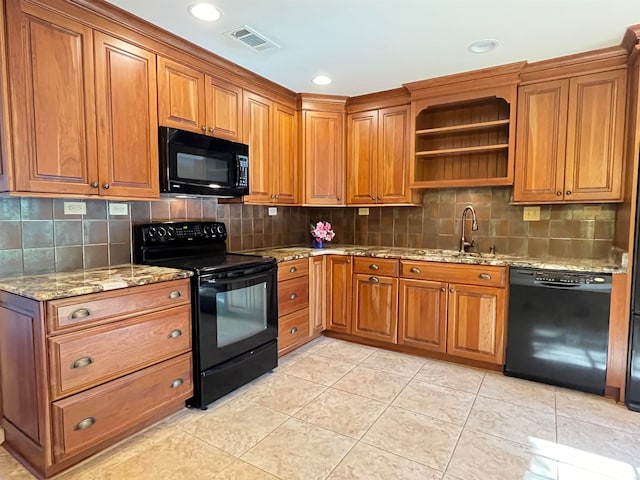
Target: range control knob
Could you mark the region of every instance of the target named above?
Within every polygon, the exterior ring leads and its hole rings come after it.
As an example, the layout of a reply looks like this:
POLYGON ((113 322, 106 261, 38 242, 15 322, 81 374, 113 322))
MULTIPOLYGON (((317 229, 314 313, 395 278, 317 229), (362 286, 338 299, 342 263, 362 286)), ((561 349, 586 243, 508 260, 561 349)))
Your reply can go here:
POLYGON ((204 234, 207 235, 211 234, 212 232, 212 230, 210 226, 208 225, 204 225, 203 230, 204 234))
POLYGON ((156 235, 156 228, 154 227, 150 227, 148 231, 148 235, 150 238, 154 238, 156 235))
POLYGON ((225 232, 224 225, 222 224, 218 224, 216 227, 216 231, 220 234, 224 234, 225 232))
POLYGON ((175 232, 174 227, 170 226, 166 228, 167 235, 168 237, 173 238, 175 237, 175 232))
POLYGON ((158 227, 157 229, 156 236, 159 238, 163 238, 167 235, 167 231, 165 227, 158 227))

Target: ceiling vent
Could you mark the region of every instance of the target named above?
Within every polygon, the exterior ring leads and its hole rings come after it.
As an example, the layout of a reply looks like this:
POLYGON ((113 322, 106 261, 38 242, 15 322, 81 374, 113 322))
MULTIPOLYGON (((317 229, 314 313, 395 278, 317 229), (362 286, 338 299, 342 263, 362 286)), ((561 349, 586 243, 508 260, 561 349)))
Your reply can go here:
POLYGON ((247 47, 257 52, 260 52, 274 48, 281 48, 276 43, 268 39, 251 28, 245 25, 225 33, 225 35, 241 43, 247 47))

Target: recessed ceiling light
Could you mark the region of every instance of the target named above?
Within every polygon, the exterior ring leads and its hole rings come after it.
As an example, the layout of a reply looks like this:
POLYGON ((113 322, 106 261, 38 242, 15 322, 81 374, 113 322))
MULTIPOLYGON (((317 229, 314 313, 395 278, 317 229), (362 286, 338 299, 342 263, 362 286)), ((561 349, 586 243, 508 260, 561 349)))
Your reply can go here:
POLYGON ((188 6, 187 9, 191 15, 200 20, 212 22, 217 20, 221 17, 221 12, 215 7, 211 4, 206 2, 196 2, 198 3, 193 3, 188 6))
POLYGON ((312 79, 314 84, 322 86, 328 85, 333 81, 328 76, 324 75, 319 75, 312 79))
POLYGON ((499 46, 499 42, 494 39, 484 39, 471 43, 467 48, 469 52, 474 53, 486 53, 493 50, 499 46))

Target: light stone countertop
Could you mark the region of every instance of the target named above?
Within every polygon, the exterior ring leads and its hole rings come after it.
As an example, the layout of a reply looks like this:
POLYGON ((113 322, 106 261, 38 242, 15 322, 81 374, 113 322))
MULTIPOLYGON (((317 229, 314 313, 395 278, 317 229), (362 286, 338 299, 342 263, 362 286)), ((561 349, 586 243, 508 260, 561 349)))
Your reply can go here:
POLYGON ((56 272, 44 274, 0 278, 0 290, 40 301, 64 298, 116 289, 155 283, 191 277, 193 273, 189 271, 162 267, 131 264, 125 264, 114 266, 66 272, 56 272))
POLYGON ((310 257, 310 256, 335 254, 361 256, 380 258, 389 258, 475 265, 487 265, 575 271, 585 271, 597 273, 625 273, 627 268, 625 263, 617 264, 608 259, 598 260, 564 259, 537 259, 511 255, 471 254, 460 255, 456 250, 423 249, 392 247, 380 247, 349 245, 333 245, 320 249, 296 246, 292 247, 279 247, 249 250, 241 252, 275 257, 278 262, 310 257))

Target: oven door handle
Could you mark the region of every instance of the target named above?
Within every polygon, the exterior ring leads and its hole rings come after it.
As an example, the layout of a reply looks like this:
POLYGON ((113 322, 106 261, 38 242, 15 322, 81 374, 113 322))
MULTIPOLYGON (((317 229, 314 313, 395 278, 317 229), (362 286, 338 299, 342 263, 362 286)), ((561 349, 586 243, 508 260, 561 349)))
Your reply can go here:
POLYGON ((239 282, 237 281, 250 282, 254 280, 261 279, 267 280, 272 279, 275 271, 274 269, 269 269, 271 270, 264 271, 254 274, 245 275, 240 275, 232 277, 220 278, 216 278, 215 274, 203 276, 200 279, 200 286, 204 287, 216 285, 224 285, 239 282))

